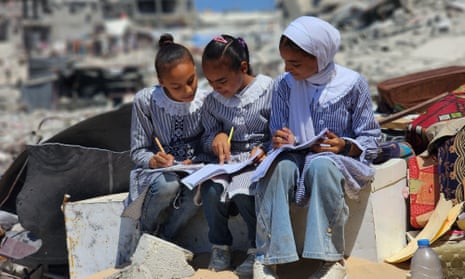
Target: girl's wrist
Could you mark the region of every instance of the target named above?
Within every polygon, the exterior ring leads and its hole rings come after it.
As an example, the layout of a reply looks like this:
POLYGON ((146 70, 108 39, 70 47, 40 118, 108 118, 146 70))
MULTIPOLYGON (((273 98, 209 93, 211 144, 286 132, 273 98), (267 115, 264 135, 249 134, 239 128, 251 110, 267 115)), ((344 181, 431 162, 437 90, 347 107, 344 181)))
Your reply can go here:
POLYGON ((350 156, 350 154, 352 147, 352 142, 346 139, 344 139, 345 144, 343 149, 341 153, 342 155, 346 156, 350 156))

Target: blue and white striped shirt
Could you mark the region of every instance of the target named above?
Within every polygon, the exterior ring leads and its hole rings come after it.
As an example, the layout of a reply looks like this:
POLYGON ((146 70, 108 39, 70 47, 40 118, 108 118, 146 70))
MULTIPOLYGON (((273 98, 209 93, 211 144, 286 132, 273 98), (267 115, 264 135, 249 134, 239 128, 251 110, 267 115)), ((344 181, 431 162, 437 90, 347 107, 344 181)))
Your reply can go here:
POLYGON ((209 93, 207 91, 198 89, 195 98, 192 102, 179 102, 171 100, 165 93, 161 85, 140 90, 135 96, 133 106, 131 128, 131 157, 138 167, 148 168, 150 159, 159 150, 153 138, 157 136, 166 152, 175 156, 175 159, 180 161, 192 158, 201 151, 201 147, 200 142, 203 131, 203 127, 201 123, 201 108, 206 97, 209 93))
POLYGON ((201 110, 204 101, 209 92, 198 88, 193 102, 178 102, 171 99, 165 94, 163 87, 159 86, 153 86, 139 91, 135 96, 133 103, 131 126, 131 148, 130 152, 132 160, 136 163, 136 168, 131 171, 129 195, 126 204, 128 204, 135 200, 150 184, 154 177, 157 173, 149 168, 149 161, 159 150, 154 138, 157 137, 167 153, 172 154, 176 160, 181 161, 188 159, 194 159, 197 155, 202 153, 201 138, 204 130, 201 121, 201 110))
MULTIPOLYGON (((357 81, 348 93, 337 101, 326 106, 320 106, 316 97, 309 108, 313 123, 315 134, 319 133, 326 128, 335 134, 340 137, 349 138, 362 150, 362 154, 357 158, 351 158, 336 154, 331 153, 309 154, 306 161, 307 165, 312 158, 319 156, 327 156, 334 161, 346 178, 346 192, 350 197, 354 197, 360 188, 364 186, 371 181, 371 177, 374 173, 371 167, 369 166, 370 162, 376 158, 378 149, 378 141, 381 135, 379 124, 375 119, 372 107, 371 97, 367 81, 360 75, 357 81)), ((285 76, 290 74, 285 73, 278 77, 275 81, 272 103, 272 110, 270 122, 270 128, 272 135, 277 130, 281 129, 284 123, 288 123, 289 117, 289 97, 291 93, 291 88, 285 76)), ((307 194, 305 189, 301 183, 299 183, 296 196, 297 203, 305 203, 307 194)), ((307 92, 321 92, 325 85, 310 85, 307 92)))
MULTIPOLYGON (((257 75, 253 81, 245 88, 240 92, 230 98, 225 98, 217 92, 214 92, 206 98, 202 112, 202 121, 205 129, 205 133, 203 143, 203 150, 211 157, 214 163, 218 163, 218 158, 213 156, 212 143, 215 136, 220 132, 229 133, 231 127, 235 127, 231 142, 231 162, 241 162, 247 159, 250 155, 250 151, 257 146, 262 146, 266 151, 270 145, 271 139, 269 127, 273 79, 264 75, 257 75)), ((251 171, 234 176, 229 184, 225 187, 230 197, 238 193, 249 194, 250 178, 251 171)))

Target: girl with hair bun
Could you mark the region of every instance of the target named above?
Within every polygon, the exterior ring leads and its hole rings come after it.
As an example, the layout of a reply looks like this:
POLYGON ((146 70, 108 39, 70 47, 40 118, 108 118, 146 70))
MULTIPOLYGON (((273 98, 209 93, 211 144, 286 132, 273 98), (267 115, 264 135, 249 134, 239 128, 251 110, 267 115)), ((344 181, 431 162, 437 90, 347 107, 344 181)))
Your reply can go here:
POLYGON ((168 240, 173 240, 180 229, 196 213, 198 208, 193 202, 193 192, 180 184, 180 174, 173 172, 162 172, 156 170, 171 166, 176 162, 190 164, 195 161, 202 148, 200 140, 204 129, 201 123, 201 107, 209 92, 197 88, 197 75, 193 57, 189 50, 184 46, 174 42, 172 35, 164 33, 159 40, 159 48, 154 63, 159 84, 142 89, 136 93, 133 104, 131 126, 131 145, 130 154, 136 166, 130 173, 130 188, 128 197, 125 202, 126 206, 142 203, 140 222, 140 229, 142 233, 150 233, 168 240))

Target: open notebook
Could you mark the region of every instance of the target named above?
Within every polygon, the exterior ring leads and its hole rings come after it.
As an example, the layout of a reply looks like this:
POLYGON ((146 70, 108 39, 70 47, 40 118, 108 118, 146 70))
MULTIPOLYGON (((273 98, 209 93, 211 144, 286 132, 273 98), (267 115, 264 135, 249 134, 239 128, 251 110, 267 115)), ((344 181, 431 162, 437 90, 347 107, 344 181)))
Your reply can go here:
POLYGON ((218 175, 223 174, 232 174, 239 171, 248 166, 253 164, 255 159, 262 153, 257 151, 253 156, 244 161, 239 163, 227 164, 207 164, 198 170, 195 171, 190 174, 182 179, 181 182, 182 183, 191 190, 201 183, 218 175))
POLYGON ((257 167, 255 171, 252 175, 251 179, 252 183, 257 181, 265 175, 273 162, 277 158, 280 153, 287 151, 293 151, 304 150, 309 148, 319 140, 326 138, 325 133, 329 130, 324 128, 320 133, 309 140, 301 144, 296 145, 288 144, 284 145, 277 149, 275 149, 269 152, 266 157, 257 167))
POLYGON ((190 174, 200 169, 206 165, 202 163, 194 164, 182 164, 178 163, 180 164, 175 164, 169 167, 163 168, 153 169, 154 172, 161 172, 159 171, 166 172, 182 172, 190 174))

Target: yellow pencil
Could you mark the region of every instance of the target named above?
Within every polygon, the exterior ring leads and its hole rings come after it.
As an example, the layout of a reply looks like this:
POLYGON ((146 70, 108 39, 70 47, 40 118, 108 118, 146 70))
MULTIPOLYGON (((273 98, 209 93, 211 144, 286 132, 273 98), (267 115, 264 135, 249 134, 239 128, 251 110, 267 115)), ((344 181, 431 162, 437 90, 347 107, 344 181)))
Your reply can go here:
POLYGON ((231 144, 232 137, 234 132, 234 127, 232 126, 230 130, 229 136, 227 141, 229 145, 230 144, 231 144))
POLYGON ((154 137, 154 139, 157 145, 161 152, 166 153, 158 138, 156 137, 154 137))

